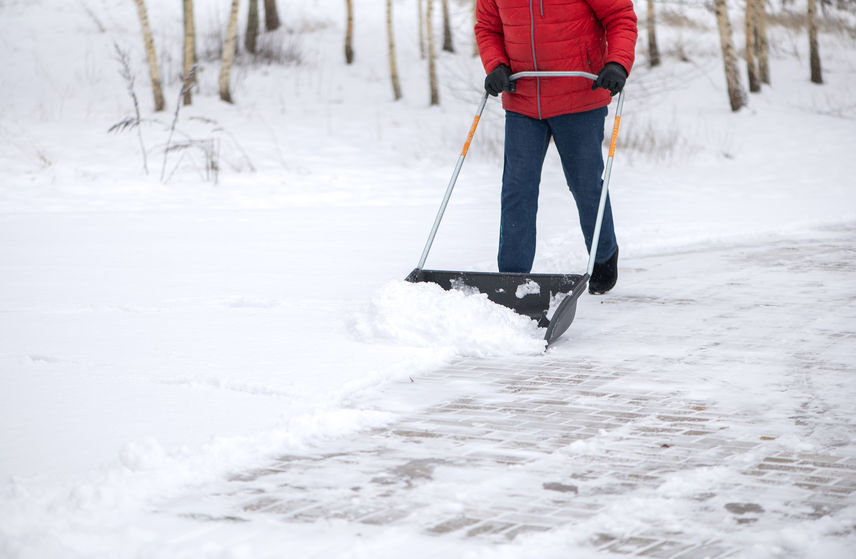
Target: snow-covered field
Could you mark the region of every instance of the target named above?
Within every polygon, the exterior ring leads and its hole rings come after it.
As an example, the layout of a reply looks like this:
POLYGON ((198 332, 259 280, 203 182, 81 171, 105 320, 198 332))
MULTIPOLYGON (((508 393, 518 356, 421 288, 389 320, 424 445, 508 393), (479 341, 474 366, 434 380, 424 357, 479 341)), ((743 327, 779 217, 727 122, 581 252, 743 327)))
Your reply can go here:
MULTIPOLYGON (((242 58, 233 71, 233 106, 220 102, 215 89, 219 64, 203 57, 199 92, 178 117, 181 134, 219 146, 217 182, 207 179, 201 149, 162 154, 179 87, 181 18, 178 2, 148 0, 168 101, 167 112, 154 114, 133 2, 114 0, 0 1, 0 434, 0 557, 144 557, 134 521, 153 499, 266 460, 394 420, 403 410, 382 398, 382 387, 465 357, 542 356, 541 331, 515 314, 474 297, 401 282, 416 263, 479 99, 483 70, 471 53, 471 15, 466 2, 452 2, 458 52, 440 55, 441 107, 428 107, 427 69, 417 50, 415 2, 395 2, 403 100, 393 103, 386 59, 383 3, 373 0, 356 0, 356 63, 346 67, 342 57, 343 11, 340 0, 279 1, 284 28, 276 37, 301 63, 269 66, 242 58), (144 174, 137 135, 106 131, 133 111, 114 56, 114 43, 130 54, 143 111, 149 175, 144 174)), ((636 69, 631 77, 611 187, 623 267, 660 255, 762 245, 856 222, 856 171, 853 91, 856 87, 854 25, 820 34, 825 86, 810 84, 805 30, 772 26, 772 86, 751 97, 749 107, 735 114, 728 109, 714 16, 698 4, 664 4, 690 22, 659 29, 666 64, 650 71, 641 39, 636 69)), ((503 119, 498 103, 491 100, 429 260, 431 268, 494 270, 503 119)), ((535 272, 582 272, 587 259, 556 155, 545 163, 535 272)), ((209 48, 225 26, 227 2, 197 2, 199 49, 209 48)), ((700 285, 709 280, 671 261, 674 285, 700 285)), ((597 308, 590 303, 571 328, 585 330, 597 308)), ((620 279, 615 295, 634 287, 620 279)))

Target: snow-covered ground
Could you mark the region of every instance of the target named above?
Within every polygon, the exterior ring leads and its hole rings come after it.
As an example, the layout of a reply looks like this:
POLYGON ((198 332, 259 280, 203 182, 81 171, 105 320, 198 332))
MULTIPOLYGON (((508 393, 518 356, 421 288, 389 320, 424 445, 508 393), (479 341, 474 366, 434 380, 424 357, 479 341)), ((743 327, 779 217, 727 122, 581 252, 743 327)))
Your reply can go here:
MULTIPOLYGON (((133 2, 116 0, 10 0, 0 6, 0 291, 0 557, 141 557, 133 521, 155 499, 268 459, 395 420, 402 411, 383 398, 382 387, 465 357, 541 357, 541 331, 516 315, 479 299, 400 281, 415 265, 476 107, 484 71, 470 53, 471 15, 466 3, 452 2, 458 53, 440 56, 441 105, 428 108, 427 70, 417 51, 415 2, 395 2, 403 101, 392 102, 386 61, 383 5, 375 0, 356 0, 356 63, 347 67, 342 60, 343 12, 340 0, 279 2, 285 28, 276 37, 301 63, 274 66, 240 60, 233 73, 234 106, 220 102, 216 94, 217 63, 202 56, 201 83, 192 107, 181 108, 177 128, 187 136, 219 146, 217 183, 207 179, 200 148, 162 155, 178 91, 181 15, 177 2, 148 1, 169 102, 166 113, 154 114, 133 2), (136 134, 106 132, 133 111, 114 57, 114 43, 130 54, 146 124, 142 128, 150 173, 145 175, 136 134)), ((700 5, 666 4, 689 19, 682 26, 660 27, 665 65, 650 71, 640 42, 638 66, 630 82, 611 188, 623 265, 635 270, 645 258, 769 244, 856 222, 856 171, 853 93, 856 73, 853 26, 820 34, 825 86, 809 84, 805 30, 772 26, 772 86, 751 97, 749 107, 735 114, 728 107, 713 15, 700 5)), ((428 262, 432 268, 494 270, 502 137, 502 110, 491 100, 428 262)), ((545 162, 535 272, 580 272, 586 256, 555 152, 545 162)), ((198 46, 205 53, 225 26, 227 2, 197 2, 198 46)), ((669 258, 674 286, 701 286, 709 279, 669 258)), ((582 307, 574 329, 593 327, 594 303, 582 307)), ((744 379, 750 393, 763 393, 769 374, 744 379)), ((632 273, 623 275, 614 297, 633 290, 632 273)), ((788 299, 787 286, 778 285, 770 298, 788 299)), ((704 320, 689 309, 680 320, 704 320)), ((613 349, 629 363, 635 356, 613 349)), ((843 394, 856 396, 852 381, 843 394)))

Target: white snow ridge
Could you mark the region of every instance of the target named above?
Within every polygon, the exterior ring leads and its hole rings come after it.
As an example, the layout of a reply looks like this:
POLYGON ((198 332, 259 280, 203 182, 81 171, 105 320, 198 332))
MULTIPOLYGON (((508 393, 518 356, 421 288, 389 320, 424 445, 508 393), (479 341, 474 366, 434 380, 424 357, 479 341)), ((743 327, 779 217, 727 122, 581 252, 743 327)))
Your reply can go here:
POLYGON ((508 309, 491 303, 484 294, 452 290, 446 291, 436 284, 424 283, 393 282, 376 292, 366 312, 353 318, 354 331, 367 341, 394 343, 435 349, 453 356, 493 356, 524 353, 541 353, 544 349, 543 333, 535 322, 508 309))

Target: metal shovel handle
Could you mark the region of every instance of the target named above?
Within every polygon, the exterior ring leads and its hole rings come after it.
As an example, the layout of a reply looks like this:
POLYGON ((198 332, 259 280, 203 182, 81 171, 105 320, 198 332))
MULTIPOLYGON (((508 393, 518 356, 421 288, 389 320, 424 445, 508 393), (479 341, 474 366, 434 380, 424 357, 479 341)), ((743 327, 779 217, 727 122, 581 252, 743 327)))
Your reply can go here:
MULTIPOLYGON (((482 97, 465 143, 454 170, 419 262, 417 269, 423 269, 437 232, 468 151, 488 98, 489 93, 485 92, 482 97)), ((587 272, 589 278, 593 271, 607 197, 620 120, 624 102, 624 90, 619 95, 608 156, 604 173, 603 183, 587 272)), ((591 73, 579 71, 524 71, 511 75, 510 79, 514 81, 521 78, 572 77, 579 77, 596 80, 597 76, 591 73)))
POLYGON ((514 81, 520 78, 535 77, 535 78, 550 77, 581 77, 593 80, 597 80, 597 75, 591 73, 579 71, 523 71, 511 75, 510 80, 514 81))

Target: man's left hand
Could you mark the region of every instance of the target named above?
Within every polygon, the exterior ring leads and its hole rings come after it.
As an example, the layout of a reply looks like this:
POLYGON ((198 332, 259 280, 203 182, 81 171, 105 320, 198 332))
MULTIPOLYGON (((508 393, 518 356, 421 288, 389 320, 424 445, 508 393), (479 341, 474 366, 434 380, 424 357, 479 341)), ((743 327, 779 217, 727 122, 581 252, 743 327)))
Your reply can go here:
POLYGON ((627 72, 620 64, 613 62, 608 62, 599 72, 597 78, 593 83, 592 90, 599 88, 608 89, 613 97, 617 95, 624 87, 627 77, 627 72))

